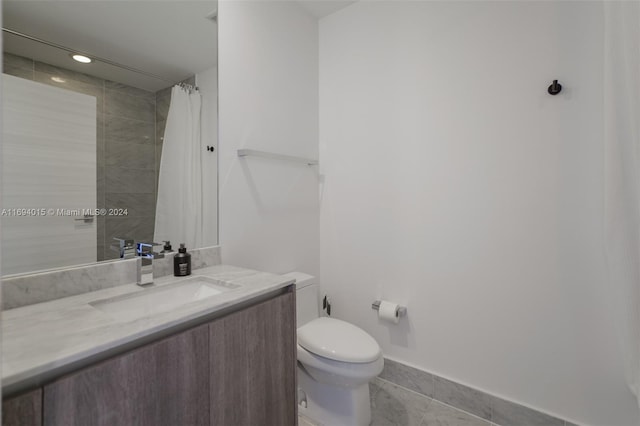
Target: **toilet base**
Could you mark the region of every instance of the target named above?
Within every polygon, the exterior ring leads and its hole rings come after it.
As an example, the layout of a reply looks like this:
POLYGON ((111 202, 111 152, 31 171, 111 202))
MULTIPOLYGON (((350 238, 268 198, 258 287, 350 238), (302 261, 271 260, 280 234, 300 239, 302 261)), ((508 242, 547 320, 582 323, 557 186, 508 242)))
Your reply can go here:
POLYGON ((300 412, 311 419, 317 421, 326 426, 368 426, 371 422, 371 406, 369 394, 369 384, 365 383, 355 388, 347 388, 329 385, 318 382, 308 375, 305 370, 298 365, 298 382, 299 394, 303 400, 306 400, 306 407, 299 405, 300 412))

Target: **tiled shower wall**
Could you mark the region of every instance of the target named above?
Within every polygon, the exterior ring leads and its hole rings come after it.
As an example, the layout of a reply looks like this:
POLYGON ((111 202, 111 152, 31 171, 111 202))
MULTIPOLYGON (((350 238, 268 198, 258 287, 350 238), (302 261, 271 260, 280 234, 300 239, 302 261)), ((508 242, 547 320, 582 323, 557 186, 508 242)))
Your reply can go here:
MULTIPOLYGON (((109 248, 114 237, 130 238, 139 241, 152 241, 154 228, 157 180, 164 129, 170 100, 170 87, 155 93, 54 66, 15 55, 3 53, 3 73, 55 86, 97 97, 97 139, 96 143, 97 167, 97 208, 128 208, 128 216, 97 216, 98 261, 117 257, 117 253, 109 248), (61 77, 65 83, 54 82, 51 77, 61 77)), ((187 81, 194 85, 195 77, 187 81)))

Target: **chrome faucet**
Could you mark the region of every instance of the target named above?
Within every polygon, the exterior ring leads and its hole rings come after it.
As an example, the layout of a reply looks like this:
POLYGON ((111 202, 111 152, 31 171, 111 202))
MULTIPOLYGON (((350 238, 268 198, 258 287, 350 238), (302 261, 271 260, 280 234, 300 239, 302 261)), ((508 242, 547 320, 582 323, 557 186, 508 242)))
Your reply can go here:
POLYGON ((153 283, 153 259, 157 259, 164 258, 164 253, 161 252, 162 245, 157 243, 150 243, 138 242, 136 245, 135 255, 139 257, 137 265, 137 285, 142 286, 146 286, 153 283), (159 250, 154 250, 158 246, 159 250))
POLYGON ((135 245, 133 239, 119 238, 116 237, 112 240, 118 241, 111 244, 110 248, 115 251, 119 253, 119 257, 122 259, 127 259, 134 258, 136 254, 135 253, 135 245))

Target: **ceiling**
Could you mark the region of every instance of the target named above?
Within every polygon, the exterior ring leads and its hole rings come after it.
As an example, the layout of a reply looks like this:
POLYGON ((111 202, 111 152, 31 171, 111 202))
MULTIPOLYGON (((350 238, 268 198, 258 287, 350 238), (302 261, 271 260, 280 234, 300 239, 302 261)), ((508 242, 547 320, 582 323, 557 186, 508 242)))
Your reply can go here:
POLYGON ((148 90, 155 91, 169 86, 217 64, 217 23, 210 17, 217 12, 217 1, 164 0, 126 1, 100 0, 46 1, 3 0, 2 5, 3 27, 13 30, 104 59, 162 77, 162 79, 146 76, 97 61, 87 65, 79 64, 71 59, 68 52, 3 32, 3 49, 8 52, 148 90))
POLYGON ((322 18, 337 11, 346 7, 356 2, 356 0, 297 0, 305 9, 318 18, 322 18))
MULTIPOLYGON (((84 66, 70 59, 69 52, 3 32, 3 47, 5 51, 68 69, 89 74, 151 91, 159 90, 217 65, 217 22, 211 19, 217 13, 217 0, 148 0, 128 1, 106 0, 3 0, 2 5, 3 27, 81 52, 160 77, 156 78, 99 61, 84 66)), ((319 19, 355 3, 355 0, 296 0, 300 5, 311 14, 319 19)))

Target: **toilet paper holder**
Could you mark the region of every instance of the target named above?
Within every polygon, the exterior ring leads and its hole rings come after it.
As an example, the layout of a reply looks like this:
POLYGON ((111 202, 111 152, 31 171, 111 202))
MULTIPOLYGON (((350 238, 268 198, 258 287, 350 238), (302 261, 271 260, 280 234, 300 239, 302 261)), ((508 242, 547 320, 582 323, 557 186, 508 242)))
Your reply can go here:
MULTIPOLYGON (((406 316, 407 312, 407 308, 403 306, 398 306, 397 317, 402 317, 406 316)), ((377 300, 372 303, 372 309, 378 311, 380 308, 381 300, 377 300)))

